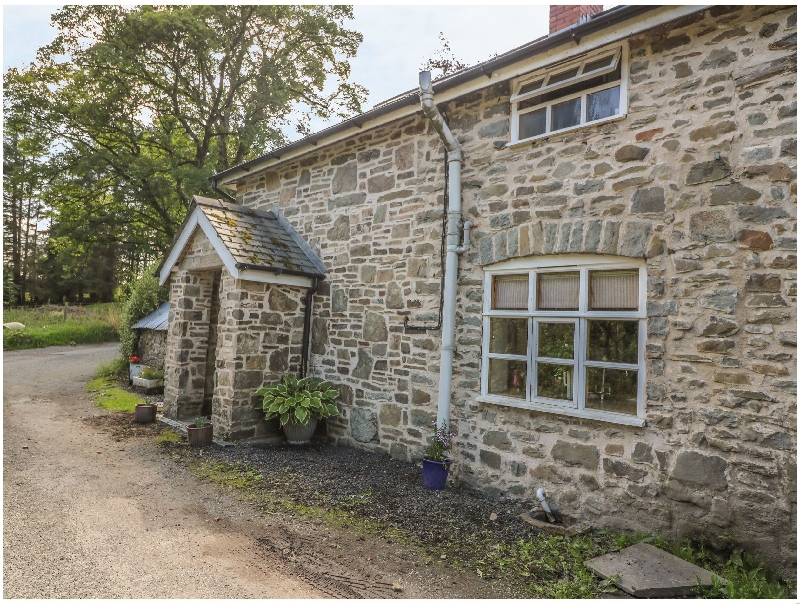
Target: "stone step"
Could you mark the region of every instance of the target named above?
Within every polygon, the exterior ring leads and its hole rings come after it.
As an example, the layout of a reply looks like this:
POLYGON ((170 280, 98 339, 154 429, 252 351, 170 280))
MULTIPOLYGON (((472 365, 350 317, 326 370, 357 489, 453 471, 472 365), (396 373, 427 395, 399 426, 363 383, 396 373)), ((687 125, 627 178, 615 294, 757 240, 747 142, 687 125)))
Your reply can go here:
MULTIPOLYGON (((713 573, 646 543, 638 543, 632 546, 586 561, 585 565, 597 575, 604 579, 610 579, 616 587, 635 597, 654 598, 681 597, 694 595, 699 582, 702 587, 711 587, 713 573)), ((724 585, 724 579, 719 579, 724 585)))

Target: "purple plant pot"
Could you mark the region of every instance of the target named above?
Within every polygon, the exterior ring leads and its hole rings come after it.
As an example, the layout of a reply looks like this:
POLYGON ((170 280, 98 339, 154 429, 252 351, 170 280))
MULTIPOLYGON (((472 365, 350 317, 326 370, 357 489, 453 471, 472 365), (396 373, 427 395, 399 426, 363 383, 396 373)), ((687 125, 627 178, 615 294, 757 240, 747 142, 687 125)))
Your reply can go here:
POLYGON ((452 462, 448 460, 444 462, 423 458, 422 475, 422 481, 423 487, 429 490, 444 490, 445 488, 450 466, 452 462))

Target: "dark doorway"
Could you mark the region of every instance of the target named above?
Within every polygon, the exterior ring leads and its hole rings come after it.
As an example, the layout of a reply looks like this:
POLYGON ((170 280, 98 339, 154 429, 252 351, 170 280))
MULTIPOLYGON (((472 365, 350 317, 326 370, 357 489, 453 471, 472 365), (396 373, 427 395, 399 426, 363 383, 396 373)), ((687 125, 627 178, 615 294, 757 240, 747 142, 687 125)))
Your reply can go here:
POLYGON ((213 278, 211 302, 209 320, 209 330, 207 352, 205 370, 205 379, 203 403, 201 412, 202 416, 209 417, 212 413, 212 403, 216 381, 216 360, 220 303, 221 271, 216 271, 213 278))

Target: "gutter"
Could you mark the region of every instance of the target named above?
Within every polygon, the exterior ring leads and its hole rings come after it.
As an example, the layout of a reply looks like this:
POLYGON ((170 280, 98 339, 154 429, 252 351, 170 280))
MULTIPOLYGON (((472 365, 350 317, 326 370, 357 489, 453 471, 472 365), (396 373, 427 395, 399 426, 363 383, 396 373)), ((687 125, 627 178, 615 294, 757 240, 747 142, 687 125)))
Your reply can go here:
POLYGON ((324 279, 325 275, 316 274, 290 269, 278 267, 258 265, 245 263, 237 263, 233 266, 240 270, 254 270, 274 273, 279 275, 283 274, 286 275, 304 277, 315 279, 324 279))
POLYGON ((430 71, 423 71, 419 73, 420 99, 423 112, 439 135, 447 151, 448 194, 446 259, 444 269, 444 287, 442 295, 442 335, 437 422, 437 427, 443 426, 449 430, 454 350, 457 281, 458 275, 458 254, 465 252, 469 247, 469 232, 472 222, 464 223, 464 245, 460 245, 461 215, 461 175, 462 153, 461 148, 435 104, 430 71))
MULTIPOLYGON (((583 37, 608 28, 651 11, 664 7, 660 5, 622 5, 594 16, 590 21, 572 26, 553 34, 528 43, 504 54, 439 80, 433 86, 435 93, 441 93, 470 81, 482 78, 491 78, 494 72, 514 63, 572 41, 578 43, 583 37)), ((377 106, 370 110, 275 150, 218 173, 213 177, 219 182, 236 180, 230 177, 237 173, 246 173, 256 169, 262 169, 264 163, 273 160, 279 161, 299 150, 309 146, 317 146, 324 140, 352 129, 362 129, 366 123, 399 110, 416 104, 418 100, 417 94, 412 90, 377 106)), ((705 10, 707 5, 697 6, 697 11, 705 10)), ((685 15, 681 14, 674 17, 676 19, 685 15)))

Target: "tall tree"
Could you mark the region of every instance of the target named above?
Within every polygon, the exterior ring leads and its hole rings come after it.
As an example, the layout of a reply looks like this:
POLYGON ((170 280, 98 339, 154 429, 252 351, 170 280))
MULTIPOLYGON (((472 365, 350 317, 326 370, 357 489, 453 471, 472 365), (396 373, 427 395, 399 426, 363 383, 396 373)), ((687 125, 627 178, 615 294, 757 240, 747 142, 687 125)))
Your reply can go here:
POLYGON ((9 270, 4 272, 4 278, 10 277, 13 287, 4 290, 4 294, 14 297, 5 303, 23 304, 35 283, 43 238, 41 227, 44 221, 46 208, 43 198, 54 174, 50 161, 52 141, 45 128, 41 127, 41 106, 37 98, 29 96, 32 82, 29 74, 23 73, 11 68, 4 75, 3 186, 3 211, 4 265, 9 270))
POLYGON ((363 36, 342 26, 352 13, 349 7, 321 6, 212 6, 146 6, 131 8, 115 6, 68 6, 53 14, 53 24, 60 30, 54 42, 40 51, 39 59, 52 76, 51 114, 57 116, 58 132, 75 152, 71 171, 76 177, 69 200, 79 194, 87 203, 100 208, 112 203, 117 220, 146 227, 140 234, 157 233, 137 241, 151 258, 166 251, 193 193, 211 194, 210 175, 284 143, 283 128, 301 106, 305 110, 295 124, 300 132, 307 131, 310 115, 343 117, 359 110, 366 90, 348 81, 350 68, 347 59, 354 56, 363 36), (91 173, 91 187, 81 182, 91 173))
MULTIPOLYGON (((208 180, 215 173, 286 143, 283 131, 294 125, 300 134, 308 131, 311 116, 346 117, 358 111, 367 91, 351 81, 349 59, 354 56, 363 36, 343 25, 352 15, 351 7, 266 5, 242 6, 65 6, 51 18, 58 31, 55 41, 40 50, 35 64, 14 74, 20 92, 11 102, 35 108, 36 124, 33 132, 47 140, 49 179, 41 197, 50 207, 51 233, 44 269, 47 287, 69 296, 93 293, 102 299, 108 296, 109 286, 122 283, 162 256, 172 241, 193 194, 215 195, 208 180), (96 279, 98 267, 113 267, 114 278, 103 286, 96 279)), ((25 206, 9 204, 9 221, 18 224, 25 206)), ((4 165, 7 174, 28 172, 18 162, 4 165)), ((9 234, 8 249, 21 250, 21 238, 9 234)))

